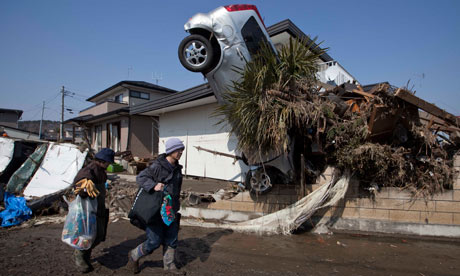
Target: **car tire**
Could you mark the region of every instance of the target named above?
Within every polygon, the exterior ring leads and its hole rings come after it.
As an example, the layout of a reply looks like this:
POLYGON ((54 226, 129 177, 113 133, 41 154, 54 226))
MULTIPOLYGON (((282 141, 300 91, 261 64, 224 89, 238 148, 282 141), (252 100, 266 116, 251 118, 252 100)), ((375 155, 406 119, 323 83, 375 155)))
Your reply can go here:
POLYGON ((250 171, 246 174, 245 185, 246 189, 252 193, 250 194, 260 195, 265 194, 271 191, 273 183, 275 176, 271 168, 265 168, 261 167, 254 171, 250 171))
POLYGON ((188 70, 194 72, 209 72, 214 62, 214 56, 215 52, 209 40, 202 36, 197 34, 192 34, 182 40, 180 44, 178 49, 178 53, 179 59, 182 65, 188 70))

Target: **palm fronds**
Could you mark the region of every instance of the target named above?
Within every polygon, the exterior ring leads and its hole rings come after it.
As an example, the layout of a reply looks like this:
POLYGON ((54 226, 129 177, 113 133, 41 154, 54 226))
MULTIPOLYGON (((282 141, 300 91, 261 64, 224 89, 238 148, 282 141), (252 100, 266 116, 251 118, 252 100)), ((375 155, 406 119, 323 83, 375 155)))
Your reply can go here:
POLYGON ((248 63, 244 69, 239 71, 242 81, 233 83, 232 90, 224 94, 225 103, 218 108, 216 113, 224 116, 226 120, 221 121, 230 124, 231 132, 237 136, 239 150, 245 152, 249 159, 267 155, 270 153, 279 154, 286 150, 289 144, 289 132, 295 128, 303 128, 311 121, 312 109, 319 108, 312 105, 311 91, 316 88, 316 74, 318 70, 318 57, 325 52, 315 44, 315 39, 308 44, 304 41, 295 40, 291 39, 288 46, 283 47, 280 51, 278 56, 266 45, 262 45, 260 54, 248 63))

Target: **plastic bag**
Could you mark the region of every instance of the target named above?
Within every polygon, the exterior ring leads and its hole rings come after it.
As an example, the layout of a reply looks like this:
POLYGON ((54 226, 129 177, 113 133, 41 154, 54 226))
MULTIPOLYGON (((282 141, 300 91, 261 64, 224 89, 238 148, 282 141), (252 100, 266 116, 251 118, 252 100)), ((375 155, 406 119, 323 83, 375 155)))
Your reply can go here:
POLYGON ((63 228, 61 240, 65 243, 79 250, 85 250, 90 249, 97 235, 97 224, 96 220, 97 204, 97 200, 88 198, 83 199, 78 195, 75 200, 70 203, 69 208, 69 212, 67 215, 63 228))
POLYGON ((175 214, 173 209, 172 206, 172 197, 168 194, 164 196, 163 201, 161 208, 161 216, 164 223, 168 226, 173 222, 175 218, 175 214))

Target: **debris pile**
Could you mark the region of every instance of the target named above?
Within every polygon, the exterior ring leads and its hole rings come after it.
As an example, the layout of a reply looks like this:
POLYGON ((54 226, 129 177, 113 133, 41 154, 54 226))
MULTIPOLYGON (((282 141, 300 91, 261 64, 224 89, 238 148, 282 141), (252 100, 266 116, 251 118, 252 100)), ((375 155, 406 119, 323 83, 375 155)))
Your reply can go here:
POLYGON ((156 159, 156 155, 152 158, 140 158, 136 156, 133 156, 131 151, 123 151, 125 152, 120 152, 116 153, 115 160, 119 160, 118 161, 129 174, 136 175, 141 171, 150 165, 153 160, 156 159))
POLYGON ((109 208, 110 212, 110 220, 113 221, 118 218, 122 218, 126 217, 132 205, 134 197, 138 190, 138 186, 136 182, 124 180, 119 178, 108 183, 106 199, 106 208, 109 208))
POLYGON ((341 102, 335 105, 334 112, 326 115, 326 127, 320 130, 316 129, 317 136, 323 144, 325 158, 327 163, 343 170, 349 168, 365 187, 386 186, 395 186, 407 189, 417 196, 428 196, 441 191, 445 188, 451 188, 452 182, 452 168, 453 156, 458 150, 460 145, 456 144, 445 137, 451 133, 459 130, 457 119, 446 112, 436 114, 438 108, 421 100, 412 93, 405 89, 397 89, 386 83, 370 86, 367 93, 361 86, 345 85, 317 94, 323 99, 328 99, 332 95, 340 98, 341 102), (424 124, 419 115, 419 108, 423 108, 433 119, 438 115, 438 126, 431 123, 424 124), (345 102, 348 106, 343 112, 336 107, 345 102), (444 132, 440 132, 441 127, 445 128, 444 132), (448 118, 455 118, 451 122, 448 118), (425 105, 419 104, 423 101, 425 105))
POLYGON ((225 101, 217 110, 217 114, 226 116, 222 122, 230 125, 232 133, 238 137, 238 147, 247 156, 249 161, 255 163, 271 155, 293 151, 295 156, 296 180, 306 173, 308 177, 317 177, 317 173, 327 165, 331 165, 343 171, 350 170, 365 188, 385 186, 394 186, 408 189, 416 196, 428 196, 452 186, 452 158, 459 148, 460 119, 417 97, 406 88, 396 88, 386 83, 364 86, 348 83, 335 87, 318 82, 316 78, 318 56, 324 51, 309 51, 312 45, 303 46, 305 42, 291 40, 290 45, 281 49, 277 58, 274 53, 263 47, 261 54, 249 63, 241 72, 242 80, 234 83, 234 89, 224 95, 225 101), (300 167, 302 155, 306 164, 311 164, 307 170, 300 167))

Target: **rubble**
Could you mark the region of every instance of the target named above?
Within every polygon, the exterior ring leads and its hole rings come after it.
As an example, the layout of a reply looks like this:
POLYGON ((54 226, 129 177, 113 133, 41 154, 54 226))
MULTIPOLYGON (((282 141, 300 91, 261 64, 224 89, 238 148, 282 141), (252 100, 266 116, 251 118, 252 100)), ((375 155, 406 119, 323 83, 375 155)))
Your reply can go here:
POLYGON ((294 165, 295 169, 294 178, 290 181, 298 183, 305 174, 307 179, 314 180, 318 174, 310 172, 323 169, 328 165, 333 166, 342 171, 350 170, 366 189, 384 186, 392 186, 404 188, 412 192, 414 196, 427 197, 452 186, 452 158, 459 148, 458 139, 460 122, 457 117, 415 96, 415 93, 405 88, 396 88, 387 83, 364 86, 348 83, 334 87, 319 83, 316 79, 318 53, 306 50, 313 45, 304 46, 306 42, 291 40, 289 46, 281 48, 277 57, 265 47, 257 58, 250 61, 245 68, 241 70, 241 82, 234 82, 234 87, 225 96, 226 101, 217 109, 217 114, 226 117, 220 122, 230 125, 232 133, 238 138, 238 149, 246 155, 250 163, 254 163, 274 153, 279 154, 293 151, 295 156, 294 165), (421 115, 419 110, 423 110, 426 115, 421 115), (301 166, 303 162, 309 166, 301 166))

